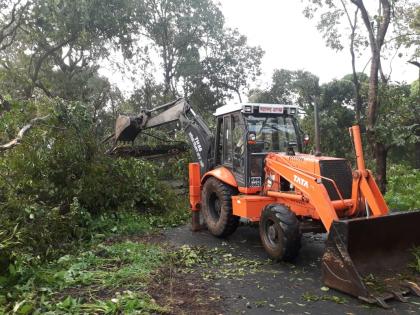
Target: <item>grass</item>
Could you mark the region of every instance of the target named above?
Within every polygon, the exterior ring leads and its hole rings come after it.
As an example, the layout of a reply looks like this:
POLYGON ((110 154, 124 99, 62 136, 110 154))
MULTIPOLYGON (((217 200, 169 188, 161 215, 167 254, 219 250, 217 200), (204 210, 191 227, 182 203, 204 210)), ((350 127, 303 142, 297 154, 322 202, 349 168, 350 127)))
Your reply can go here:
POLYGON ((413 256, 413 261, 411 262, 409 266, 416 272, 420 274, 420 247, 414 247, 411 252, 414 257, 413 256))
POLYGON ((174 226, 183 223, 188 215, 186 211, 161 215, 126 213, 121 213, 117 215, 104 215, 98 218, 91 230, 92 235, 90 243, 74 244, 74 251, 50 262, 36 263, 36 258, 32 257, 21 264, 14 267, 17 281, 12 284, 0 279, 0 315, 7 314, 126 314, 168 313, 169 309, 165 306, 159 305, 147 292, 147 286, 153 278, 155 272, 165 264, 167 260, 173 259, 173 254, 167 251, 162 247, 142 240, 143 236, 157 229, 174 226))
POLYGON ((145 290, 153 272, 162 265, 165 254, 161 248, 154 245, 126 241, 112 244, 101 243, 95 244, 76 255, 66 255, 56 261, 38 267, 32 270, 32 276, 24 283, 15 287, 4 296, 3 300, 10 301, 9 305, 3 306, 3 310, 11 310, 19 314, 40 313, 63 314, 76 314, 85 312, 107 314, 115 314, 119 312, 128 313, 135 311, 166 313, 166 309, 156 304, 145 290))

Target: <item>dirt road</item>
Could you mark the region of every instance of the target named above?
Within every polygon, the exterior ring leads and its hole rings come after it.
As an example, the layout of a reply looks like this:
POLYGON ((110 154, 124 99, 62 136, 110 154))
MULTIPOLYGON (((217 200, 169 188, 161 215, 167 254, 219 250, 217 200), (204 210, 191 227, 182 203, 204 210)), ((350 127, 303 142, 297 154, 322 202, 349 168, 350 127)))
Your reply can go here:
MULTIPOLYGON (((232 273, 238 273, 238 277, 222 276, 208 282, 219 293, 225 314, 272 314, 276 313, 291 314, 420 314, 420 298, 411 296, 408 303, 390 302, 392 309, 388 310, 364 304, 353 298, 333 290, 328 290, 321 284, 320 261, 323 250, 323 236, 305 236, 299 258, 295 264, 276 263, 270 262, 259 242, 258 229, 248 226, 242 226, 228 239, 221 240, 212 236, 206 231, 195 233, 191 232, 188 225, 168 230, 165 234, 168 241, 176 246, 188 245, 193 246, 202 246, 209 249, 219 248, 223 250, 223 256, 231 257, 230 261, 241 260, 250 265, 249 259, 260 263, 252 263, 252 272, 247 273, 247 266, 242 265, 232 267, 232 273)), ((209 268, 221 268, 225 270, 230 268, 230 264, 209 268)), ((214 251, 212 255, 218 255, 218 251, 214 251)), ((221 274, 230 274, 226 272, 221 274)))

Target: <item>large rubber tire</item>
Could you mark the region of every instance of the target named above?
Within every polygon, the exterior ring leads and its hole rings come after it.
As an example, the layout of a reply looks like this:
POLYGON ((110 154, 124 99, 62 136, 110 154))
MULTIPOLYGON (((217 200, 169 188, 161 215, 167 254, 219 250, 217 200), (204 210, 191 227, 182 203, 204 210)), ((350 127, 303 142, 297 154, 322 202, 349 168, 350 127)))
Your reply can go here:
POLYGON ((298 255, 301 245, 301 234, 299 226, 299 221, 294 213, 289 208, 284 205, 278 204, 270 204, 264 208, 260 219, 259 226, 260 237, 264 248, 271 258, 277 261, 293 261, 298 255))
POLYGON ((210 177, 204 184, 202 192, 202 212, 206 226, 212 235, 219 237, 225 237, 230 235, 235 231, 239 224, 239 217, 232 214, 232 201, 231 197, 237 193, 237 190, 213 177, 210 177))

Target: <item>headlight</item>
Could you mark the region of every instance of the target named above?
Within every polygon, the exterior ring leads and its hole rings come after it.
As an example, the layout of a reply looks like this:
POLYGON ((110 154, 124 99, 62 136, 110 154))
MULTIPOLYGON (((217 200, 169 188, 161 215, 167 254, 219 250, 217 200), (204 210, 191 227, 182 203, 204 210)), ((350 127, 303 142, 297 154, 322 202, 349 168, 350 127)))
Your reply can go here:
POLYGON ((244 106, 244 112, 247 113, 252 113, 252 106, 244 106))

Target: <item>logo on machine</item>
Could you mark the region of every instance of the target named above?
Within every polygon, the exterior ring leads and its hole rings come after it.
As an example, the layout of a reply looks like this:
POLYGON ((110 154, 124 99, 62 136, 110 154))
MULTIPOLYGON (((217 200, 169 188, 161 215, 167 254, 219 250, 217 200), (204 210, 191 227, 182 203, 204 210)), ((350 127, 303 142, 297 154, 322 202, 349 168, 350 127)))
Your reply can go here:
POLYGON ((295 182, 303 186, 304 187, 309 188, 309 186, 308 181, 305 180, 301 178, 296 175, 294 175, 294 182, 295 182))
POLYGON ((198 137, 194 137, 194 135, 190 132, 188 133, 189 137, 197 157, 199 163, 201 167, 204 167, 204 164, 201 156, 202 148, 201 144, 198 137))
POLYGON ((194 137, 192 133, 190 131, 189 136, 191 141, 193 145, 195 151, 198 152, 202 152, 202 147, 201 145, 198 137, 194 137))
POLYGON ((250 182, 250 186, 253 187, 258 187, 262 186, 261 181, 261 177, 251 177, 250 182))

